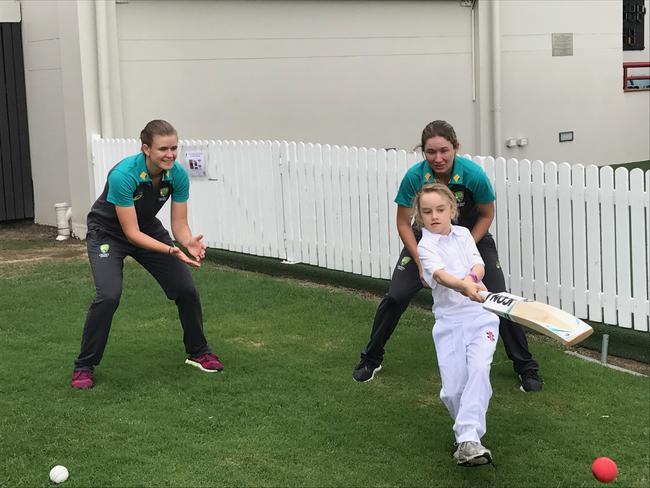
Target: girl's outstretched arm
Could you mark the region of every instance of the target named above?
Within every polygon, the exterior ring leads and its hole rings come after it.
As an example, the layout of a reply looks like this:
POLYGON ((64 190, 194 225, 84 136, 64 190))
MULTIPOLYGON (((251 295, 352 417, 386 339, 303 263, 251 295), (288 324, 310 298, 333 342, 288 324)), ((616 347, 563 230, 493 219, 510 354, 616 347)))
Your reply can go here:
POLYGON ((437 283, 456 291, 476 302, 482 302, 485 300, 480 296, 479 291, 486 291, 485 286, 481 283, 475 283, 472 281, 465 279, 460 279, 447 272, 443 269, 438 269, 433 273, 433 277, 437 283))

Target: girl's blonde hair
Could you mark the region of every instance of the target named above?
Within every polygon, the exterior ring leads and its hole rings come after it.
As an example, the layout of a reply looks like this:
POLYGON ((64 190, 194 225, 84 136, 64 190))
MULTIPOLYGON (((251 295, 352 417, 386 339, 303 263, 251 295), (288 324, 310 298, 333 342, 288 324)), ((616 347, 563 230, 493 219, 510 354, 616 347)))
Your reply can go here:
POLYGON ((425 184, 417 193, 413 205, 413 216, 417 225, 421 228, 424 227, 423 221, 420 214, 420 202, 422 195, 429 193, 437 193, 449 201, 451 209, 451 217, 452 221, 455 221, 458 215, 458 209, 456 200, 452 192, 447 186, 439 183, 425 184))

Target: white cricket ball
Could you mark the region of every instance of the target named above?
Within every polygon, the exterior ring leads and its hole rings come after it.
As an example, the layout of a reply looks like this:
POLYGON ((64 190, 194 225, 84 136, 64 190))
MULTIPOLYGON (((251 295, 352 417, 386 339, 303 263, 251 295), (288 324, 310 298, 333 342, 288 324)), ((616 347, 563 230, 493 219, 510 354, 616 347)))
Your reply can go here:
POLYGON ((58 465, 53 467, 50 471, 49 476, 51 481, 57 484, 65 482, 68 478, 69 474, 67 468, 61 465, 58 465))

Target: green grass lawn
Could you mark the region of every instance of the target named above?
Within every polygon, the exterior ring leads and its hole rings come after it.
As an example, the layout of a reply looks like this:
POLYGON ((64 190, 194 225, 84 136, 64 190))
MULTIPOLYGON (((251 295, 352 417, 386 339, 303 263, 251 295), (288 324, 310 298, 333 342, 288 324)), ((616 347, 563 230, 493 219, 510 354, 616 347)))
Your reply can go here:
POLYGON ((89 391, 72 391, 69 381, 87 307, 94 293, 88 263, 80 259, 0 265, 0 487, 49 486, 48 471, 55 464, 64 464, 71 473, 64 487, 110 486, 274 486, 599 487, 589 470, 593 458, 606 455, 618 462, 619 478, 612 486, 647 487, 650 480, 649 381, 573 358, 546 342, 531 336, 531 348, 541 365, 546 384, 542 394, 523 394, 501 345, 497 350, 492 371, 493 394, 484 444, 493 450, 495 465, 481 468, 458 468, 448 455, 453 441, 451 421, 438 396, 440 384, 430 333, 431 313, 411 306, 391 340, 382 372, 371 383, 357 384, 350 378, 360 350, 365 345, 377 301, 342 290, 312 286, 243 271, 224 270, 208 263, 194 273, 203 300, 206 335, 227 368, 222 374, 206 374, 186 366, 176 310, 150 276, 131 260, 125 266, 125 288, 102 364, 96 370, 97 387, 89 391))

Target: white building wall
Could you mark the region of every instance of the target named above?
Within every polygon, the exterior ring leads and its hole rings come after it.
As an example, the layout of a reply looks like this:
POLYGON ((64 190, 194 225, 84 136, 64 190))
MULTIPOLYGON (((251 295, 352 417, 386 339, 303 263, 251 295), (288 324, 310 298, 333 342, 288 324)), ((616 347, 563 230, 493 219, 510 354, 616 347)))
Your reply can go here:
POLYGON ((97 90, 94 2, 63 0, 28 0, 21 3, 23 45, 32 172, 35 198, 35 222, 52 225, 57 224, 53 204, 66 201, 72 205, 73 232, 85 236, 85 218, 94 197, 94 187, 90 165, 90 138, 92 134, 100 132, 97 90))
POLYGON ((126 135, 134 137, 148 120, 156 117, 167 118, 177 126, 181 136, 228 139, 285 139, 380 147, 414 148, 424 125, 437 117, 453 121, 466 151, 475 151, 474 105, 472 101, 470 11, 456 0, 439 2, 401 1, 372 2, 362 1, 198 1, 170 2, 134 1, 117 4, 121 80, 126 135))
POLYGON ((16 0, 0 0, 0 22, 11 22, 13 23, 22 21, 21 20, 20 3, 16 0))
MULTIPOLYGON (((635 155, 638 160, 650 160, 650 92, 643 93, 631 93, 624 98, 623 106, 622 110, 625 121, 630 121, 632 122, 622 124, 629 126, 624 138, 625 143, 628 144, 632 141, 645 140, 645 156, 639 157, 635 155)), ((645 49, 642 51, 623 51, 623 62, 650 62, 650 0, 644 0, 645 8, 646 12, 644 26, 644 45, 645 49)), ((642 70, 637 70, 636 73, 642 73, 642 70)), ((648 73, 649 69, 644 71, 648 73)))
POLYGON ((546 0, 501 1, 501 35, 503 68, 502 81, 503 138, 527 136, 530 145, 504 150, 503 155, 520 159, 529 158, 587 164, 617 163, 650 159, 650 92, 632 93, 623 91, 623 61, 649 61, 648 20, 650 14, 646 14, 645 51, 622 51, 622 0, 614 0, 550 2, 546 0), (552 57, 551 33, 573 33, 573 55, 552 57), (574 142, 559 143, 559 131, 574 131, 574 142))
POLYGON ((22 2, 22 29, 30 147, 35 209, 35 222, 56 225, 53 203, 70 201, 70 184, 68 178, 68 165, 64 118, 65 109, 63 97, 59 39, 58 3, 49 0, 33 1, 22 2))
MULTIPOLYGON (((602 164, 650 159, 647 135, 650 129, 649 93, 622 92, 622 61, 648 59, 648 26, 645 52, 622 52, 622 1, 611 0, 549 2, 545 0, 499 1, 502 57, 501 147, 496 151, 479 132, 493 132, 492 120, 490 59, 479 64, 477 76, 481 80, 477 102, 472 101, 470 9, 455 1, 421 2, 294 1, 214 2, 158 2, 131 0, 117 5, 120 66, 124 103, 125 135, 132 136, 153 116, 169 118, 184 136, 212 138, 290 139, 378 147, 413 148, 425 123, 439 117, 454 123, 465 152, 590 164, 602 164), (551 33, 573 33, 573 56, 552 57, 551 33), (505 148, 505 139, 527 137, 528 147, 505 148), (574 131, 574 142, 559 143, 559 131, 574 131), (608 137, 628 141, 624 144, 606 143, 608 137)), ((489 21, 479 28, 477 53, 490 42, 489 21)), ((486 15, 492 2, 478 0, 486 15)))
MULTIPOLYGON (((90 136, 95 133, 134 137, 150 118, 166 118, 176 125, 182 138, 288 139, 374 147, 414 148, 424 125, 435 118, 448 119, 456 127, 464 153, 493 154, 491 6, 499 5, 501 33, 501 146, 497 152, 512 157, 599 164, 650 159, 650 93, 624 93, 622 89, 622 61, 648 61, 650 28, 646 14, 645 51, 622 52, 622 0, 522 1, 476 1, 476 101, 472 100, 471 10, 457 1, 165 1, 132 0, 100 4, 83 0, 22 0, 21 5, 36 222, 54 224, 53 204, 64 200, 73 204, 73 222, 80 234, 91 202, 92 174, 88 165, 90 136), (96 6, 107 6, 111 73, 98 81, 96 6), (551 36, 555 32, 574 34, 574 56, 551 57, 551 36), (121 99, 121 110, 114 110, 112 127, 102 132, 99 95, 110 89, 109 107, 121 99), (530 141, 525 148, 505 149, 505 138, 524 136, 530 141), (558 131, 574 130, 575 142, 559 144, 558 131)), ((16 2, 3 3, 2 17, 16 16, 16 2)))
POLYGON ((75 235, 86 237, 86 217, 89 209, 95 199, 94 188, 94 179, 91 166, 91 136, 101 131, 99 116, 99 102, 97 72, 97 53, 94 2, 59 0, 60 46, 62 74, 63 100, 65 107, 64 118, 67 153, 67 174, 70 185, 70 202, 72 206, 72 230, 75 235))

